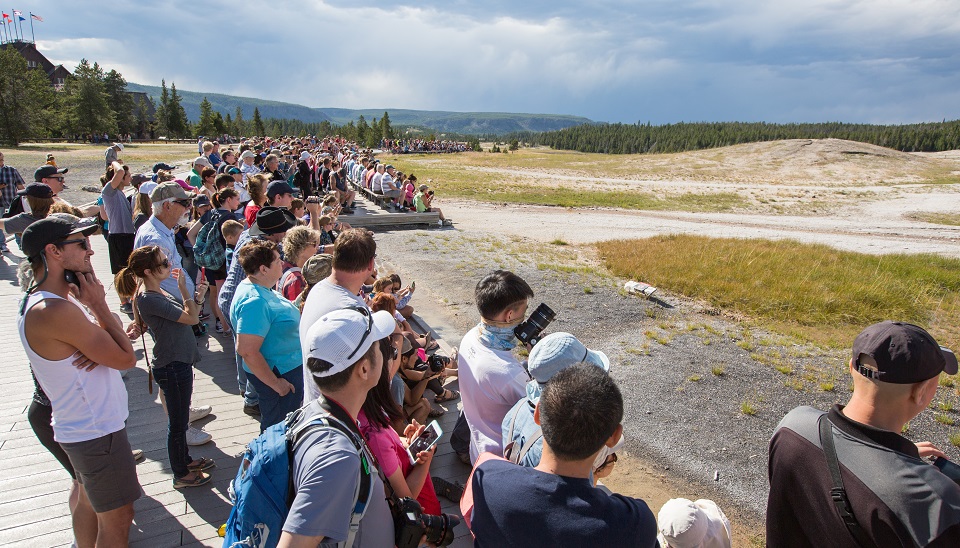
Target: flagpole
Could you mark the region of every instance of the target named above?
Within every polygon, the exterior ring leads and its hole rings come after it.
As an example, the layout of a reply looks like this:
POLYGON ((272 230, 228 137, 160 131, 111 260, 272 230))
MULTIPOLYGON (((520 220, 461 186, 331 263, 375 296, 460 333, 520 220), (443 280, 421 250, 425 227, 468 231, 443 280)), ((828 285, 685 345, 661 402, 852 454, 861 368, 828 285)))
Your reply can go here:
POLYGON ((35 44, 35 37, 33 25, 33 19, 34 15, 30 11, 30 24, 32 40, 35 44))
POLYGON ((24 19, 21 14, 18 17, 21 34, 25 42, 25 36, 23 32, 22 25, 22 23, 24 19))
POLYGON ((16 10, 11 10, 11 19, 10 23, 12 24, 16 38, 19 42, 20 39, 19 34, 17 31, 16 21, 12 18, 17 17, 12 12, 16 10))
POLYGON ((7 37, 7 33, 6 24, 5 20, 2 21, 3 27, 2 38, 4 42, 5 43, 9 41, 7 37))

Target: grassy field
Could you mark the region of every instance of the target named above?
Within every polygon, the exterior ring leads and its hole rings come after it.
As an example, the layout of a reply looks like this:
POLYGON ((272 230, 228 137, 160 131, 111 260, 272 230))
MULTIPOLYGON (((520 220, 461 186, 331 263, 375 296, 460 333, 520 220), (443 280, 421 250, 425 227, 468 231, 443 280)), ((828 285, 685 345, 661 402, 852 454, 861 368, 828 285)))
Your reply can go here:
POLYGON ((868 324, 888 319, 907 321, 925 327, 944 345, 960 349, 960 260, 931 255, 898 255, 876 256, 841 251, 825 246, 786 241, 723 239, 681 235, 671 235, 638 240, 619 240, 598 244, 598 251, 610 270, 618 276, 639 280, 707 303, 756 325, 803 340, 834 348, 848 348, 859 331, 868 324))
POLYGON ((960 214, 926 212, 925 212, 914 212, 905 216, 911 219, 923 222, 952 226, 960 226, 960 214))
MULTIPOLYGON (((94 166, 102 173, 104 154, 108 144, 88 144, 36 143, 21 146, 15 149, 3 149, 6 164, 17 167, 25 178, 30 178, 35 168, 45 163, 47 153, 54 154, 59 166, 71 168, 83 166, 94 166)), ((196 144, 128 144, 120 155, 121 159, 136 170, 151 168, 154 163, 161 161, 183 161, 197 156, 196 144)))

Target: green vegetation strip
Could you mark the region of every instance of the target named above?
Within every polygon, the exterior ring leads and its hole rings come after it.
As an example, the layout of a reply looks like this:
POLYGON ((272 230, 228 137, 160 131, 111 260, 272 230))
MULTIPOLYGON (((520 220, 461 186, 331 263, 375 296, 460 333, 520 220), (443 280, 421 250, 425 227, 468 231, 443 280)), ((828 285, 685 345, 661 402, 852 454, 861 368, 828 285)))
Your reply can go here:
POLYGON ((922 212, 915 212, 905 216, 911 219, 923 222, 953 226, 960 226, 960 214, 946 213, 922 212))
POLYGON ((682 235, 670 235, 638 240, 619 240, 598 244, 599 253, 614 275, 647 282, 664 289, 705 301, 718 308, 744 316, 766 328, 830 347, 847 348, 861 329, 872 323, 888 319, 912 322, 927 328, 942 344, 960 349, 960 261, 929 254, 877 256, 841 251, 826 246, 787 241, 722 239, 682 235))

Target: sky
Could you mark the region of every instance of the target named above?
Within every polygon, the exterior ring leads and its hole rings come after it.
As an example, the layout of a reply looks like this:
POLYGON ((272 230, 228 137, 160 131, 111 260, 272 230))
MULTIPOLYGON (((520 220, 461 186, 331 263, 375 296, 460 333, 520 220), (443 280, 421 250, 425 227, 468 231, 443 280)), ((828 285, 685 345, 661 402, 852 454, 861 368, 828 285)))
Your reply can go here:
POLYGON ((597 121, 659 124, 686 121, 719 121, 908 123, 960 118, 960 0, 677 0, 509 1, 421 0, 411 3, 358 0, 337 4, 314 0, 251 2, 241 0, 67 1, 48 0, 6 7, 40 15, 45 22, 33 21, 38 50, 71 70, 82 57, 120 71, 128 81, 152 85, 175 82, 178 89, 239 95, 321 107, 577 114, 597 121))

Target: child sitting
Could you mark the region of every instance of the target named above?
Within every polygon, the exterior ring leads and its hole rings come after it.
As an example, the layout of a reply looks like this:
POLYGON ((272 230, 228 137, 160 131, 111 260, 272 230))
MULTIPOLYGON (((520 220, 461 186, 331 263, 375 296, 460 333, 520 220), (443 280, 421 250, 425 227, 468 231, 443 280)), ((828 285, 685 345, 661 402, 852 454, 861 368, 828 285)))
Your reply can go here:
POLYGON ((336 238, 336 234, 334 234, 334 228, 335 224, 333 218, 328 215, 323 215, 319 218, 318 223, 321 228, 320 235, 320 246, 333 245, 336 238))

